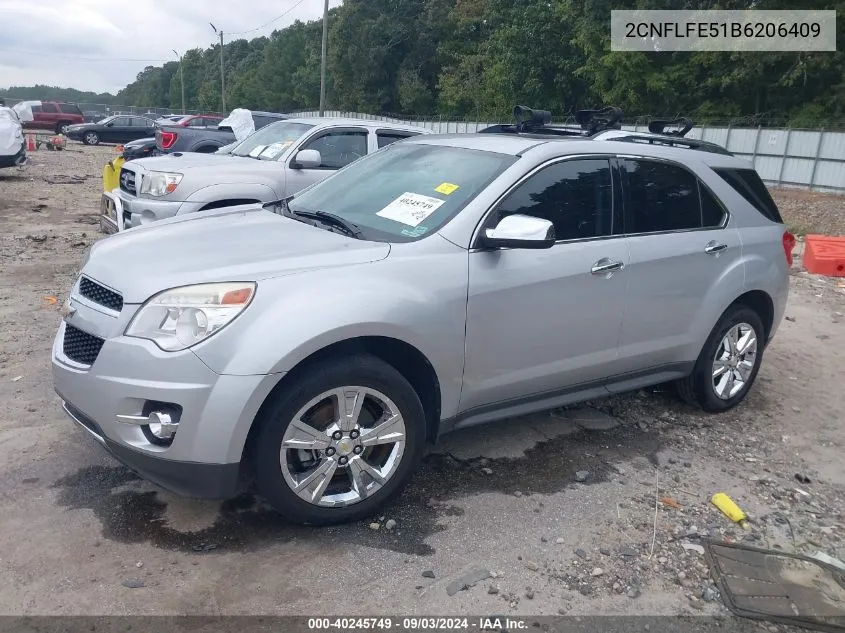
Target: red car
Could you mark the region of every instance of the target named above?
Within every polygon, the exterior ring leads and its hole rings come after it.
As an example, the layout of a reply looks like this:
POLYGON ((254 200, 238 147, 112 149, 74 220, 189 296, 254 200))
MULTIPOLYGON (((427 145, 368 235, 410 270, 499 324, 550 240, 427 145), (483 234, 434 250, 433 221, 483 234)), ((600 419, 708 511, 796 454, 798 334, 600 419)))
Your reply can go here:
POLYGON ((167 124, 183 127, 200 128, 211 128, 216 129, 220 121, 222 121, 224 117, 212 115, 184 115, 184 116, 173 121, 167 124))
POLYGON ((67 126, 75 124, 81 124, 85 122, 82 111, 76 105, 59 102, 43 101, 38 105, 30 105, 33 115, 33 121, 25 121, 22 126, 26 129, 40 129, 53 131, 57 133, 64 133, 67 126))

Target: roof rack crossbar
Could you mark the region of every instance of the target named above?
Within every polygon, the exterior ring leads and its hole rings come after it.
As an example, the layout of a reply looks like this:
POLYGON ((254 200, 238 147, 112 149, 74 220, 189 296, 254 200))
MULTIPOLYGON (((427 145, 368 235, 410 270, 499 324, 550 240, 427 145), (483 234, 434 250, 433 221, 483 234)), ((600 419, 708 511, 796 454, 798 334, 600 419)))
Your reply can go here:
POLYGON ((575 117, 576 121, 586 133, 593 134, 604 130, 615 129, 621 129, 621 121, 623 117, 623 111, 619 108, 612 106, 607 106, 599 109, 587 109, 577 111, 575 117))
POLYGON ((692 129, 694 125, 693 121, 685 117, 680 117, 673 119, 656 119, 649 122, 648 127, 649 132, 662 135, 671 136, 683 137, 692 129))

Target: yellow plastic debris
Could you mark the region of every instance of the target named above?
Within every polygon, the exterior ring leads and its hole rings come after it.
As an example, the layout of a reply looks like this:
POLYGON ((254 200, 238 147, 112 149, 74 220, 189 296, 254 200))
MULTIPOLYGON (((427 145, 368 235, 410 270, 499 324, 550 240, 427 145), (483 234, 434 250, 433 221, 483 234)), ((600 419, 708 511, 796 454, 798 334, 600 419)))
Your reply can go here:
POLYGON ((125 162, 122 156, 118 156, 103 167, 103 185, 104 191, 109 192, 119 187, 119 178, 121 166, 125 162))
POLYGON ((711 499, 711 503, 721 511, 726 516, 731 520, 737 523, 743 528, 747 528, 747 516, 744 512, 727 494, 719 492, 715 494, 711 499))

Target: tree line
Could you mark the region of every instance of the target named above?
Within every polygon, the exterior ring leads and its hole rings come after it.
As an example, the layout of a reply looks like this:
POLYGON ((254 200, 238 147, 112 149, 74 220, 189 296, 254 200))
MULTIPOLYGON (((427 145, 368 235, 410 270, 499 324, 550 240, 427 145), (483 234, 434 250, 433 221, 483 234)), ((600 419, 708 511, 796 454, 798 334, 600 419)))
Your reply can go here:
MULTIPOLYGON (((507 119, 516 103, 547 109, 558 117, 601 104, 617 105, 631 116, 690 116, 697 121, 732 121, 746 124, 816 126, 845 124, 845 61, 841 23, 837 29, 838 51, 829 53, 727 52, 662 53, 611 52, 609 42, 610 9, 748 9, 795 9, 794 0, 576 0, 347 0, 330 12, 327 84, 327 106, 331 109, 412 116, 478 119, 507 119)), ((322 24, 298 21, 267 36, 224 45, 227 106, 284 112, 318 108, 319 97, 322 24)), ((145 107, 182 108, 178 61, 158 66, 148 66, 110 102, 145 107)), ((219 45, 188 51, 183 57, 187 109, 217 112, 220 108, 219 45)), ((845 9, 845 0, 802 0, 800 9, 845 9)))

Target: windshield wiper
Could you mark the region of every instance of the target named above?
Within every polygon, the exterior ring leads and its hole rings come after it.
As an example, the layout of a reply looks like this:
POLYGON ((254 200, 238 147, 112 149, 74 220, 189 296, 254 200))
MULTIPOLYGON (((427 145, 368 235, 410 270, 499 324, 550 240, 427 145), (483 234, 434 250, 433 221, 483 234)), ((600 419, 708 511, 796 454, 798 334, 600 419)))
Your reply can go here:
POLYGON ((285 208, 292 214, 297 216, 314 218, 326 224, 330 224, 343 229, 345 233, 357 239, 364 239, 361 229, 355 224, 337 215, 323 211, 299 211, 290 209, 285 201, 285 208))

